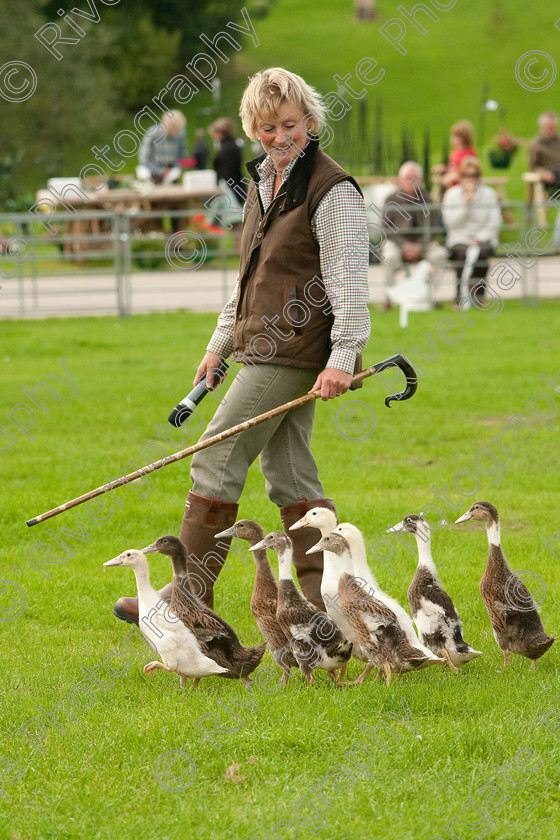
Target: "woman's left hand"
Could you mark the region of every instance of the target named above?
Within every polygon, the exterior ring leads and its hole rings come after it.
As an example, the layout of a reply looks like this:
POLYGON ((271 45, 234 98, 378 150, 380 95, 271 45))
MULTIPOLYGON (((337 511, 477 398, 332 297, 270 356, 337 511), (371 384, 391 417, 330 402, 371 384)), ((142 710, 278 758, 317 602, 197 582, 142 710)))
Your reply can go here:
POLYGON ((353 378, 352 375, 341 370, 326 367, 319 375, 310 392, 321 391, 321 399, 324 401, 334 398, 343 394, 348 390, 353 378))

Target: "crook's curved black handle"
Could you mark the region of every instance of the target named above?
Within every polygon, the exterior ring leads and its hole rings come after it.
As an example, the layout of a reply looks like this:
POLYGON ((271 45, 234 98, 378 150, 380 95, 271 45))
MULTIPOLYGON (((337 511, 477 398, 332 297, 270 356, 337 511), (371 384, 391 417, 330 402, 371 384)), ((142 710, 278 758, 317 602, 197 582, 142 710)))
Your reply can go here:
POLYGON ((418 378, 414 369, 408 360, 399 353, 374 365, 375 372, 378 373, 392 366, 400 368, 406 376, 407 382, 406 388, 402 392, 386 397, 385 402, 386 407, 391 407, 390 403, 396 400, 401 401, 410 399, 415 393, 417 389, 418 378))

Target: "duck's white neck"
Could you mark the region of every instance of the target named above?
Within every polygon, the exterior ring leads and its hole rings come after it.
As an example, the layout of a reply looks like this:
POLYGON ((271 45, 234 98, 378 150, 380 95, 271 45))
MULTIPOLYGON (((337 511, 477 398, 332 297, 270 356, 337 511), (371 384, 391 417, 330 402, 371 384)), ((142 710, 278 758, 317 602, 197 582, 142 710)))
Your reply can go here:
POLYGON ((489 545, 501 546, 500 527, 499 523, 493 522, 487 526, 487 533, 488 541, 489 545))
POLYGON ((359 541, 353 541, 351 545, 352 555, 352 563, 353 571, 351 573, 358 577, 366 580, 373 589, 378 590, 379 586, 376 579, 371 570, 367 561, 365 546, 359 544, 359 541))
POLYGON ((150 582, 149 569, 148 565, 146 564, 137 565, 133 569, 136 578, 138 593, 141 596, 146 596, 153 592, 153 589, 150 582))
POLYGON ((357 575, 358 573, 355 569, 355 565, 351 553, 348 551, 344 551, 342 554, 338 555, 338 565, 340 574, 347 574, 351 576, 357 575))
POLYGON ((288 549, 278 551, 279 580, 293 580, 292 563, 292 552, 288 549))
POLYGON ((426 540, 420 536, 415 534, 418 550, 418 565, 426 567, 433 573, 437 574, 437 570, 433 561, 431 553, 430 538, 426 540))
POLYGON ((341 574, 341 570, 338 556, 333 553, 334 552, 324 550, 323 555, 323 575, 328 578, 336 578, 341 574))

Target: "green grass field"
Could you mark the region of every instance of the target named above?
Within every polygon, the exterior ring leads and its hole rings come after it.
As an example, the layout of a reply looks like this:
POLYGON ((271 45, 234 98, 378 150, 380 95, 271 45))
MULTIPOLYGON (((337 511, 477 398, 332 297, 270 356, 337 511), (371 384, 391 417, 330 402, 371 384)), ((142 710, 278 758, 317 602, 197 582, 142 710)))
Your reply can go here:
MULTIPOLYGON (((431 486, 452 487, 442 505, 450 523, 433 534, 433 557, 464 621, 466 640, 485 654, 456 675, 436 667, 394 681, 336 690, 321 672, 310 691, 296 673, 285 690, 275 692, 265 670, 251 700, 241 685, 211 677, 195 693, 181 692, 175 674, 142 675, 143 647, 111 613, 118 596, 136 592, 130 569, 103 569, 103 562, 129 547, 141 547, 164 533, 177 533, 189 484, 187 461, 167 467, 135 489, 125 487, 111 493, 111 521, 99 525, 83 506, 28 530, 25 520, 143 463, 171 407, 186 392, 213 325, 215 316, 185 313, 116 318, 4 322, 0 424, 10 431, 12 447, 3 457, 1 630, 3 635, 2 770, 2 840, 153 838, 301 838, 415 840, 449 836, 442 828, 463 814, 454 831, 460 839, 486 836, 501 840, 532 836, 547 840, 558 837, 560 730, 554 735, 537 720, 552 709, 548 727, 558 726, 559 644, 552 648, 531 672, 528 661, 515 656, 506 673, 477 589, 487 555, 486 535, 478 523, 450 524, 477 498, 494 502, 501 514, 504 548, 514 570, 531 570, 547 586, 541 612, 548 632, 559 635, 558 560, 543 543, 560 529, 558 411, 547 428, 525 405, 552 412, 554 396, 539 374, 554 378, 560 356, 560 303, 544 302, 532 308, 508 301, 500 314, 474 311, 455 345, 441 341, 450 309, 412 316, 407 332, 399 332, 396 313, 373 316, 373 334, 364 360, 370 364, 403 349, 424 370, 414 399, 383 408, 389 386, 371 378, 362 390, 318 407, 313 441, 327 495, 334 497, 341 519, 358 524, 379 558, 390 553, 384 528, 436 501, 431 486), (38 410, 29 440, 7 417, 17 403, 33 404, 19 386, 33 387, 42 380, 55 389, 61 400, 40 391, 48 413, 38 410), (202 733, 204 716, 212 716, 223 725, 212 741, 202 733), (350 440, 361 422, 370 422, 375 412, 375 431, 363 440, 350 440), (356 399, 362 402, 345 428, 338 411, 356 399), (503 431, 516 414, 530 418, 531 426, 519 426, 503 431), (62 703, 57 726, 45 714, 62 703), (549 403, 534 400, 538 392, 549 393, 549 403), (39 568, 48 548, 53 562, 39 568)), ((217 609, 233 623, 246 645, 261 641, 248 607, 253 580, 252 561, 233 554, 217 585, 217 609)), ((384 565, 369 556, 380 585, 403 602, 417 562, 415 553, 398 544, 384 565)), ((268 531, 280 526, 278 515, 266 498, 262 476, 252 468, 239 514, 259 520, 268 531)), ((160 587, 170 578, 167 559, 151 556, 152 583, 160 587)), ((206 423, 216 403, 209 396, 200 409, 206 423)), ((275 672, 268 652, 262 662, 275 672)))

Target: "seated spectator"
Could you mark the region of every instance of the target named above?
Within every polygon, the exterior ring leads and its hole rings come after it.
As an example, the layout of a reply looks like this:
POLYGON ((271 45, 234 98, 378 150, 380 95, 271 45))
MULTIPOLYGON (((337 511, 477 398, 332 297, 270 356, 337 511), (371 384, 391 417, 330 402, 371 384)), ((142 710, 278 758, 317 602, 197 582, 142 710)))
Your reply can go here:
POLYGON ((222 179, 234 191, 240 203, 243 203, 243 195, 247 192, 242 180, 241 164, 242 160, 241 148, 234 136, 235 126, 233 119, 229 118, 219 118, 209 126, 208 131, 216 144, 217 150, 213 165, 219 183, 222 179))
MULTIPOLYGON (((397 185, 399 189, 387 197, 383 213, 383 220, 387 238, 383 250, 383 260, 385 272, 385 286, 392 286, 395 281, 395 272, 403 267, 403 263, 416 263, 422 259, 427 259, 432 265, 434 269, 431 285, 435 289, 447 258, 446 249, 435 240, 439 220, 437 210, 429 210, 427 216, 423 215, 432 201, 429 195, 423 188, 423 169, 417 162, 407 161, 399 169, 397 185)), ((388 301, 384 309, 390 308, 388 301)))
POLYGON ((502 222, 501 212, 495 191, 491 188, 481 183, 481 167, 478 158, 470 157, 462 160, 459 169, 460 183, 447 191, 442 202, 443 223, 447 231, 446 244, 457 275, 457 292, 455 302, 459 302, 461 295, 461 279, 469 245, 477 245, 480 249, 480 253, 470 276, 478 279, 475 284, 475 294, 481 301, 484 297, 485 281, 488 268, 488 260, 498 243, 498 237, 502 222))
POLYGON ((207 168, 207 163, 210 151, 208 144, 206 142, 204 129, 198 128, 195 133, 195 142, 192 149, 192 158, 196 161, 196 170, 203 170, 207 168))
POLYGON ((142 141, 139 151, 139 165, 146 167, 152 180, 156 183, 161 183, 175 167, 180 168, 186 161, 186 120, 183 114, 178 111, 165 113, 160 124, 154 126, 147 131, 142 141))
POLYGON ((459 183, 459 167, 462 160, 468 157, 477 157, 477 153, 473 147, 474 133, 473 125, 469 121, 463 120, 456 123, 451 127, 450 134, 450 140, 452 148, 447 165, 443 164, 433 168, 434 173, 443 175, 441 182, 442 186, 447 189, 459 183))
POLYGON ((538 124, 540 131, 540 136, 532 142, 529 148, 529 164, 531 171, 541 173, 543 181, 550 187, 560 187, 560 136, 558 132, 558 117, 554 112, 548 111, 541 114, 538 120, 538 124))

